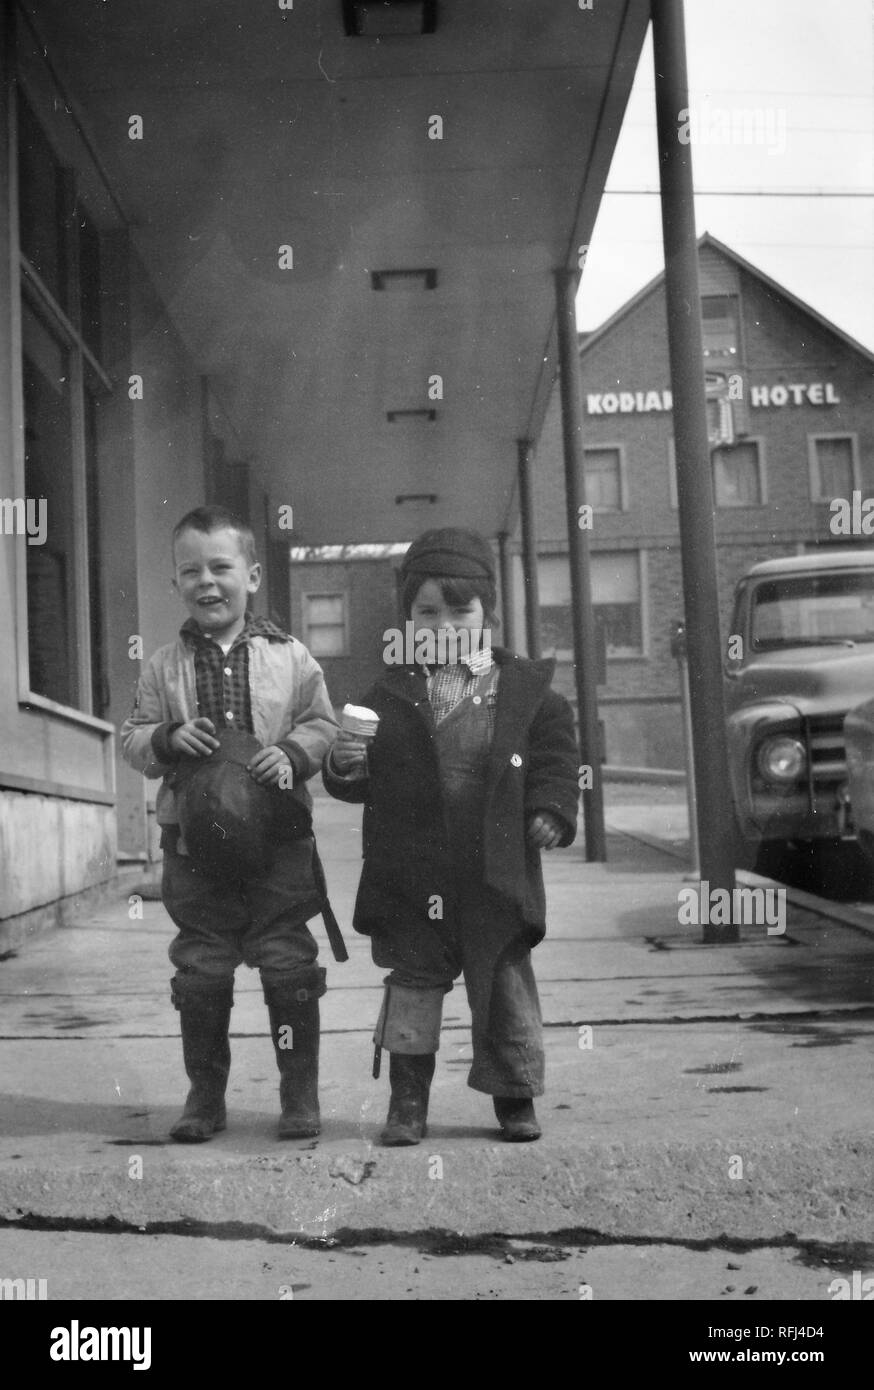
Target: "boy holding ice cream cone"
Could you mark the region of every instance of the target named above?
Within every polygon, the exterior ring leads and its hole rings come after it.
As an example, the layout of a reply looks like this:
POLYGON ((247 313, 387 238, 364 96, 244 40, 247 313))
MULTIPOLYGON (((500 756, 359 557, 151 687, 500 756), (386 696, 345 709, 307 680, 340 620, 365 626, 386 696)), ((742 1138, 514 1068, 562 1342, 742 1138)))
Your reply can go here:
POLYGON ((341 800, 364 803, 364 864, 355 908, 354 927, 371 938, 374 963, 390 971, 374 1041, 390 1053, 391 1101, 382 1140, 387 1145, 416 1144, 423 1137, 441 1024, 443 996, 463 972, 472 1016, 473 1061, 467 1084, 491 1096, 505 1139, 520 1141, 540 1137, 532 1098, 543 1093, 543 1026, 529 952, 545 933, 545 904, 539 851, 571 844, 576 833, 578 759, 571 708, 550 686, 554 661, 528 661, 489 643, 496 602, 494 559, 484 537, 459 527, 428 531, 412 544, 402 563, 404 617, 420 631, 470 636, 461 659, 429 660, 390 665, 364 698, 367 708, 346 721, 324 764, 327 791, 341 800))

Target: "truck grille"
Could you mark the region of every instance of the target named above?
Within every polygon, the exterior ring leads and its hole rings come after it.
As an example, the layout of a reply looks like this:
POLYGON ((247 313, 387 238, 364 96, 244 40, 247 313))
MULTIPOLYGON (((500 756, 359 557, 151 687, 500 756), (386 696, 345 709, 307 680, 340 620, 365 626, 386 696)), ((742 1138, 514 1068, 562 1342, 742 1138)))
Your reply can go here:
POLYGON ((842 715, 810 718, 804 722, 812 789, 818 792, 839 786, 846 778, 846 757, 842 715))

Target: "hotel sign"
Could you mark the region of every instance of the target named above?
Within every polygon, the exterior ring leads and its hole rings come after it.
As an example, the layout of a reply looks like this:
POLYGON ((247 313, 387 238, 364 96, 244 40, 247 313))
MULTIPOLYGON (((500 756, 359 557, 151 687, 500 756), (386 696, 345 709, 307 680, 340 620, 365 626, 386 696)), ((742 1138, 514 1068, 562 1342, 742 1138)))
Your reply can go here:
MULTIPOLYGON (((817 406, 840 404, 840 398, 832 382, 815 382, 749 386, 749 404, 753 407, 783 407, 791 404, 797 406, 805 404, 817 406)), ((669 412, 672 408, 672 394, 670 390, 642 390, 586 394, 586 411, 590 415, 661 412, 669 412)), ((739 391, 728 390, 727 399, 743 400, 743 384, 738 380, 739 391)))

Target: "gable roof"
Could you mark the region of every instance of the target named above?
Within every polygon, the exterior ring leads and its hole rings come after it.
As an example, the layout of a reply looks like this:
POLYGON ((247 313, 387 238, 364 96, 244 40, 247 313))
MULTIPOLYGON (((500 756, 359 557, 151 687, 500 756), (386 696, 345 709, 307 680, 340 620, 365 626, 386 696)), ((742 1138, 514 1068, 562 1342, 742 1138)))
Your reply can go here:
MULTIPOLYGON (((705 248, 712 248, 815 322, 822 328, 839 339, 847 346, 874 365, 874 352, 868 349, 787 289, 708 232, 704 232, 697 240, 698 252, 705 248)), ((597 328, 580 336, 579 352, 581 357, 596 343, 616 327, 663 284, 666 273, 662 270, 613 314, 597 328)))

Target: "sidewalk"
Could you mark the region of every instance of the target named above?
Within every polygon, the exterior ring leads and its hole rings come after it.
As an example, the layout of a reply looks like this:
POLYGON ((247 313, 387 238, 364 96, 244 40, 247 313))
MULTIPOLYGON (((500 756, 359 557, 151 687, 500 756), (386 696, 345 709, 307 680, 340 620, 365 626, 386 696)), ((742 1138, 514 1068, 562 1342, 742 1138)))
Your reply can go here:
POLYGON ((324 942, 330 989, 323 1003, 322 1082, 323 1133, 319 1141, 276 1142, 277 1076, 257 974, 238 971, 227 1132, 204 1146, 176 1146, 165 1139, 185 1093, 176 1013, 170 1007, 166 947, 172 929, 160 903, 144 902, 142 920, 130 920, 123 895, 77 925, 40 937, 0 964, 0 1220, 172 1230, 200 1222, 321 1238, 344 1232, 451 1230, 466 1233, 580 1233, 706 1242, 722 1236, 744 1241, 818 1241, 851 1248, 874 1238, 874 1101, 870 1061, 874 1016, 874 938, 791 904, 784 937, 747 927, 738 946, 704 947, 698 929, 677 925, 682 864, 652 846, 611 833, 608 865, 586 865, 581 844, 545 857, 550 911, 549 937, 534 953, 547 1035, 548 1094, 537 1103, 545 1137, 533 1146, 501 1142, 488 1099, 465 1086, 470 1052, 469 1017, 462 985, 448 995, 428 1139, 418 1148, 388 1151, 375 1145, 387 1103, 387 1076, 371 1079, 371 1036, 381 994, 381 974, 370 962, 368 943, 349 927, 360 860, 360 810, 318 796, 315 819, 334 906, 347 937, 351 960, 336 966, 324 942))

